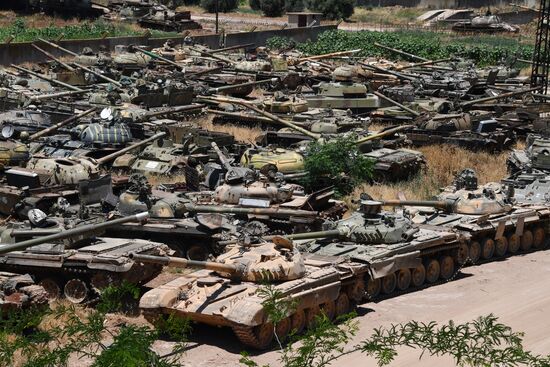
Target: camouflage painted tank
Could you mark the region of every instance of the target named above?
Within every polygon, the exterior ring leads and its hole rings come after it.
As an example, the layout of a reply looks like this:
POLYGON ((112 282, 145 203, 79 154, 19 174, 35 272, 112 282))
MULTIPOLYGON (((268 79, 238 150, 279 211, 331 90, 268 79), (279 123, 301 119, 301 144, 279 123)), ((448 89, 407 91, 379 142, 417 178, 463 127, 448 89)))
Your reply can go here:
POLYGON ((542 249, 548 246, 547 235, 547 229, 550 222, 550 212, 546 206, 540 205, 519 205, 514 203, 511 189, 505 192, 500 184, 492 183, 478 188, 475 172, 469 169, 460 173, 455 181, 455 185, 446 189, 443 193, 438 196, 436 201, 385 201, 383 205, 417 207, 410 210, 414 222, 442 227, 457 232, 462 238, 458 259, 459 263, 486 261, 523 252, 542 249))
POLYGON ((275 327, 280 340, 286 338, 292 330, 298 333, 313 324, 315 317, 322 311, 330 318, 348 313, 353 303, 363 300, 365 286, 364 277, 368 269, 365 265, 341 259, 316 255, 302 255, 291 244, 284 240, 266 243, 251 247, 235 246, 211 262, 197 262, 165 257, 134 256, 134 260, 170 266, 196 268, 200 270, 173 280, 144 294, 140 301, 140 307, 144 315, 153 322, 164 315, 174 314, 198 322, 214 326, 231 327, 239 340, 248 347, 264 349, 269 347, 274 337, 274 326, 270 322, 263 306, 264 299, 260 291, 266 283, 272 284, 275 289, 296 302, 297 307, 288 313, 287 317, 275 327))
POLYGON ((287 237, 300 241, 299 249, 309 253, 349 258, 353 261, 369 264, 371 275, 367 284, 367 293, 370 298, 375 298, 381 293, 387 296, 397 290, 404 291, 412 287, 418 288, 426 283, 433 284, 440 279, 449 280, 455 275, 459 244, 459 237, 449 230, 434 229, 415 224, 407 217, 389 212, 381 211, 381 203, 363 198, 360 209, 347 218, 334 222, 326 222, 325 231, 292 235, 287 237))
POLYGON ((44 231, 51 234, 10 244, 3 242, 0 248, 0 269, 8 271, 32 274, 46 290, 50 298, 57 298, 63 293, 68 300, 74 303, 81 303, 95 292, 99 292, 109 285, 118 283, 124 280, 136 284, 142 284, 155 277, 161 269, 157 266, 144 266, 130 259, 129 254, 134 253, 161 255, 169 253, 165 246, 151 241, 92 237, 108 227, 131 221, 141 221, 147 218, 147 212, 106 222, 95 222, 91 224, 80 225, 70 229, 63 230, 63 226, 56 226, 42 229, 39 224, 31 227, 25 226, 19 229, 11 230, 9 237, 13 242, 23 231, 32 237, 44 231), (80 241, 67 244, 57 242, 80 236, 80 241))

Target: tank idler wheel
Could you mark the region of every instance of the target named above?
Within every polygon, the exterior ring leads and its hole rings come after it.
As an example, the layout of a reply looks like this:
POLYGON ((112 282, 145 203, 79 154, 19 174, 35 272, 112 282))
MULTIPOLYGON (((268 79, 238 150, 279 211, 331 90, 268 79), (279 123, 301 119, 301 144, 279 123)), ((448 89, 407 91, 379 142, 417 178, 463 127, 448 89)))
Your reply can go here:
POLYGON ((437 282, 440 276, 440 266, 439 262, 435 259, 430 259, 425 266, 426 270, 426 281, 431 284, 437 282))
POLYGON ((394 292, 396 288, 397 283, 397 279, 395 273, 394 273, 386 275, 382 279, 382 292, 387 295, 388 295, 394 292))
POLYGON ((253 327, 241 326, 237 326, 233 327, 233 330, 238 339, 245 345, 253 348, 262 350, 268 348, 271 344, 273 340, 274 336, 274 328, 272 323, 268 322, 253 327))
POLYGON ((205 246, 197 245, 193 245, 187 249, 186 254, 187 259, 191 260, 202 261, 206 261, 208 258, 209 253, 208 252, 206 247, 205 246))
POLYGON ((324 303, 320 306, 320 308, 322 313, 324 313, 326 317, 330 320, 333 320, 335 316, 336 311, 335 308, 335 302, 333 301, 329 301, 324 303))
POLYGON ((403 291, 409 288, 411 284, 411 280, 412 276, 411 277, 411 272, 409 269, 405 268, 406 269, 400 269, 397 273, 397 289, 401 291, 403 291))
POLYGON ((508 244, 508 252, 511 254, 515 254, 519 251, 520 245, 520 240, 518 235, 514 233, 511 234, 507 236, 508 244))
POLYGON ((454 274, 455 270, 455 266, 454 261, 452 257, 448 255, 444 255, 439 258, 440 270, 440 278, 444 280, 448 280, 451 279, 454 274))
POLYGON ((346 314, 350 311, 351 307, 350 301, 348 296, 346 293, 342 292, 338 297, 335 302, 335 313, 336 317, 341 316, 346 314))
POLYGON ((287 338, 291 331, 292 323, 291 317, 287 317, 282 320, 276 324, 275 328, 275 332, 279 341, 283 341, 287 338))
POLYGON ((495 241, 495 255, 500 258, 505 256, 508 251, 508 240, 506 237, 502 237, 495 241))
POLYGON ((79 279, 71 279, 65 284, 64 289, 64 295, 66 299, 75 304, 81 303, 87 298, 89 291, 88 287, 85 282, 79 279))
POLYGON ((533 239, 533 234, 534 233, 529 230, 525 230, 520 240, 521 248, 522 251, 527 252, 532 249, 534 238, 533 239))
POLYGON ((367 283, 367 291, 366 289, 368 299, 370 299, 371 300, 377 298, 381 291, 381 279, 379 278, 377 279, 369 279, 367 283))
POLYGON ((310 329, 314 327, 316 323, 316 317, 320 315, 321 311, 320 307, 321 306, 317 305, 310 308, 307 308, 305 311, 306 322, 306 326, 309 330, 310 329))
POLYGON ((533 232, 533 247, 536 249, 541 249, 545 247, 546 236, 545 235, 545 231, 543 227, 536 227, 533 232))
POLYGON ((467 243, 463 242, 461 242, 458 248, 457 257, 457 263, 460 265, 465 265, 469 258, 469 247, 467 243))
POLYGON ((306 317, 305 313, 303 309, 300 309, 295 312, 291 317, 291 330, 297 334, 299 334, 303 331, 306 326, 306 317))
POLYGON ((483 260, 489 260, 493 258, 495 250, 495 241, 489 238, 487 238, 482 241, 481 256, 483 260))
POLYGON ((472 241, 469 246, 469 258, 472 264, 476 264, 478 263, 481 256, 481 246, 479 242, 477 241, 472 241))
POLYGON ((47 294, 48 299, 51 300, 56 300, 60 298, 61 296, 61 288, 58 281, 56 279, 50 278, 44 278, 37 284, 44 288, 47 294))
POLYGON ((420 263, 420 265, 413 269, 412 268, 411 277, 412 285, 415 287, 419 287, 423 285, 426 279, 426 270, 424 265, 420 263))

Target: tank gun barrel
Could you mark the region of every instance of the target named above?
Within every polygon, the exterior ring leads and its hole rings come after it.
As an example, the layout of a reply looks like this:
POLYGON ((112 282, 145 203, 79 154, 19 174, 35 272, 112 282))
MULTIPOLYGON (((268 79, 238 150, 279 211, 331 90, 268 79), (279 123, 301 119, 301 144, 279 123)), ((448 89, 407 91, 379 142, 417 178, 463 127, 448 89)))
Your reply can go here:
POLYGON ((391 135, 396 133, 402 131, 409 129, 413 127, 412 125, 402 125, 404 126, 400 126, 396 127, 374 134, 368 136, 360 139, 356 141, 356 144, 361 144, 371 140, 383 138, 383 137, 391 135))
POLYGON ((89 234, 100 231, 107 228, 129 222, 139 222, 147 219, 150 215, 146 212, 145 212, 96 224, 90 224, 81 226, 49 235, 19 242, 14 244, 10 244, 0 245, 0 255, 14 251, 24 250, 27 248, 41 244, 47 243, 85 234, 89 234))
POLYGON ((297 59, 297 63, 302 63, 302 62, 319 60, 327 58, 329 58, 341 56, 350 56, 363 50, 361 49, 356 49, 352 50, 344 51, 318 55, 301 58, 297 59))
POLYGON ((275 123, 272 120, 265 117, 260 116, 256 116, 244 113, 245 112, 229 112, 220 110, 212 109, 208 109, 208 112, 217 115, 221 116, 232 117, 240 119, 245 119, 252 120, 264 123, 275 123))
POLYGON ((277 122, 281 124, 297 131, 316 140, 320 139, 321 135, 311 132, 288 121, 261 109, 247 102, 247 101, 234 98, 226 98, 218 96, 214 97, 200 96, 199 99, 207 102, 222 103, 230 103, 237 104, 256 112, 261 115, 273 121, 277 122))
POLYGON ((265 215, 277 217, 315 217, 319 214, 314 211, 301 210, 297 209, 273 208, 260 208, 238 207, 228 207, 216 205, 202 205, 186 204, 185 208, 188 212, 197 213, 214 213, 235 214, 248 215, 246 214, 259 215, 265 215))
POLYGON ((206 106, 202 104, 190 104, 192 105, 187 105, 175 107, 167 109, 160 111, 150 112, 146 113, 138 118, 138 122, 143 122, 148 120, 151 118, 161 116, 174 114, 182 112, 195 110, 197 109, 201 109, 206 106))
POLYGON ((264 84, 272 83, 273 82, 274 83, 279 79, 275 78, 271 78, 273 79, 269 79, 253 81, 239 84, 230 85, 214 88, 210 88, 207 93, 215 94, 236 89, 243 87, 252 86, 256 86, 264 84))
POLYGON ((33 48, 34 48, 40 52, 41 53, 45 55, 49 58, 55 61, 61 65, 66 69, 73 72, 76 70, 71 66, 57 58, 50 53, 44 50, 35 44, 31 44, 33 48))
POLYGON ((215 72, 221 71, 225 68, 221 67, 215 67, 213 68, 212 68, 196 72, 192 73, 186 73, 186 76, 189 77, 200 77, 200 76, 215 72))
POLYGON ((445 58, 447 59, 432 60, 434 61, 429 60, 423 62, 413 63, 409 65, 405 65, 396 67, 395 70, 399 71, 402 70, 419 67, 425 66, 429 66, 445 62, 453 61, 455 59, 451 58, 445 58))
POLYGON ((223 153, 219 148, 215 141, 210 144, 218 156, 220 161, 225 168, 226 170, 230 170, 233 168, 230 161, 223 153))
POLYGON ((378 71, 382 73, 392 75, 400 79, 404 80, 413 81, 417 79, 408 75, 394 71, 386 69, 383 68, 375 65, 366 64, 366 63, 359 62, 360 65, 372 70, 378 71))
POLYGON ((428 200, 424 201, 420 200, 386 200, 381 202, 383 206, 409 206, 428 207, 432 207, 448 212, 455 212, 455 205, 454 201, 450 200, 431 200, 433 201, 428 200))
POLYGON ((477 104, 501 99, 525 94, 539 90, 540 90, 540 87, 533 87, 533 88, 518 90, 520 91, 515 91, 501 94, 496 96, 482 98, 462 103, 461 105, 464 109, 464 107, 469 107, 477 104))
POLYGON ((240 270, 237 266, 208 261, 199 261, 167 256, 156 256, 132 253, 130 256, 134 261, 145 263, 149 263, 180 268, 185 268, 204 269, 223 272, 233 274, 237 274, 240 270))
POLYGON ((406 56, 415 60, 416 60, 423 62, 431 61, 430 60, 413 54, 400 50, 375 42, 374 45, 380 48, 399 54, 403 56, 406 56))
POLYGON ((416 111, 415 111, 392 99, 377 91, 375 91, 372 93, 379 97, 404 110, 416 117, 419 117, 421 114, 416 111))
POLYGON ((252 47, 256 44, 252 43, 247 43, 249 44, 244 44, 232 46, 224 48, 212 50, 211 51, 212 54, 234 50, 238 49, 242 49, 252 47))
POLYGON ((29 137, 29 141, 33 141, 54 131, 71 123, 96 111, 96 107, 93 107, 75 116, 73 116, 52 126, 49 127, 34 134, 29 137))
POLYGON ((83 94, 88 92, 88 90, 82 90, 80 91, 68 91, 56 93, 43 94, 39 95, 35 95, 28 97, 30 102, 31 101, 40 101, 44 100, 57 98, 69 96, 83 94))
POLYGON ((90 68, 81 65, 75 62, 72 63, 76 66, 76 67, 94 75, 103 80, 107 82, 111 83, 120 88, 122 87, 122 84, 117 81, 102 74, 90 68))
POLYGON ((180 71, 185 72, 185 67, 182 66, 173 61, 166 58, 157 54, 143 49, 137 46, 133 46, 133 50, 134 49, 154 59, 160 60, 167 63, 168 64, 177 67, 180 71))
POLYGON ((213 53, 210 51, 203 50, 195 47, 191 47, 190 49, 195 52, 199 53, 203 56, 205 55, 220 61, 227 63, 231 65, 235 64, 235 62, 234 61, 224 57, 222 57, 213 53))
POLYGON ((76 91, 82 92, 84 90, 63 82, 47 77, 43 75, 24 68, 13 64, 9 65, 17 70, 18 70, 34 76, 40 79, 50 82, 50 83, 59 85, 71 90, 76 91))
MULTIPOLYGON (((332 238, 336 238, 347 235, 345 231, 338 229, 333 230, 319 231, 315 232, 297 233, 286 235, 284 237, 289 240, 304 240, 311 239, 332 238)), ((277 236, 266 236, 262 238, 266 240, 271 240, 277 236)))
POLYGON ((161 138, 165 136, 167 132, 158 133, 151 137, 131 145, 118 151, 106 156, 96 160, 97 164, 101 165, 113 160, 120 156, 125 154, 135 149, 137 149, 151 142, 161 138))
POLYGON ((49 41, 42 38, 39 38, 40 41, 45 43, 59 50, 76 57, 79 56, 78 54, 74 52, 64 48, 54 43, 49 41))

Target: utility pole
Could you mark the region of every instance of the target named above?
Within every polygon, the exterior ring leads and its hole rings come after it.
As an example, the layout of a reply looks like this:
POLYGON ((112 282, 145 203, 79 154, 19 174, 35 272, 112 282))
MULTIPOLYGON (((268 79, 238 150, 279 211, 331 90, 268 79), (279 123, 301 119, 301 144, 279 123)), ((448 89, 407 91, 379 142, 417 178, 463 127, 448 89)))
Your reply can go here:
POLYGON ((215 0, 215 11, 216 15, 215 20, 215 33, 218 34, 219 30, 219 0, 215 0))
POLYGON ((540 87, 540 93, 547 94, 548 89, 549 73, 550 51, 550 40, 549 36, 550 18, 550 0, 540 0, 539 15, 536 37, 535 50, 534 49, 531 79, 531 87, 540 87))

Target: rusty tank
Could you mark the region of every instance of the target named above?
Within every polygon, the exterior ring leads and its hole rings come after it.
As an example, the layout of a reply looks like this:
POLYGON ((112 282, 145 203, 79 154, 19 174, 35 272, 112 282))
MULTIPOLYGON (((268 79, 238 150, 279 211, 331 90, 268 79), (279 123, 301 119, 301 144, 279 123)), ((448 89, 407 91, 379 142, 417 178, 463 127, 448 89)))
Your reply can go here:
POLYGON ((542 249, 548 246, 547 234, 550 221, 550 211, 546 205, 526 204, 516 203, 513 197, 513 189, 504 190, 501 184, 493 183, 478 187, 475 171, 468 169, 460 173, 455 181, 455 185, 446 189, 434 201, 412 201, 392 200, 382 202, 388 206, 402 206, 407 208, 415 223, 421 223, 446 228, 454 231, 461 236, 461 243, 458 260, 461 264, 468 262, 476 264, 481 261, 488 261, 523 252, 542 249))
POLYGON ((285 296, 296 302, 296 307, 288 311, 287 317, 275 326, 278 338, 283 340, 293 330, 298 333, 313 325, 315 317, 323 311, 330 318, 348 313, 354 303, 362 300, 364 296, 364 278, 367 273, 366 265, 342 259, 317 255, 302 255, 287 239, 276 240, 249 247, 237 245, 210 262, 197 262, 175 258, 135 255, 133 260, 177 267, 200 269, 149 291, 143 295, 140 301, 140 308, 145 316, 152 322, 165 315, 172 314, 205 324, 232 328, 237 338, 246 346, 258 349, 268 348, 274 337, 274 325, 270 322, 263 306, 264 298, 261 291, 268 283, 285 296))
POLYGON ((144 221, 148 216, 147 212, 110 221, 90 220, 70 229, 58 222, 45 226, 48 220, 44 213, 36 212, 29 214, 33 225, 12 226, 2 237, 3 241, 0 247, 0 269, 6 271, 31 274, 48 293, 49 298, 54 299, 64 295, 66 299, 74 303, 81 303, 111 284, 116 284, 125 280, 136 284, 143 284, 158 275, 161 268, 157 266, 142 266, 129 258, 130 253, 158 255, 172 254, 164 245, 149 241, 130 239, 100 238, 94 237, 109 227, 132 221, 144 221), (30 239, 20 240, 25 237, 30 239))

